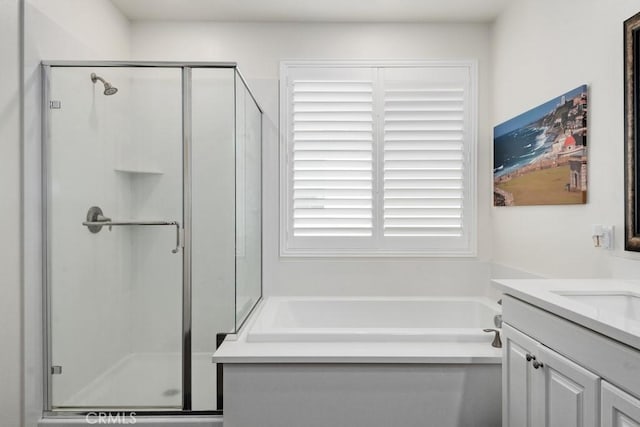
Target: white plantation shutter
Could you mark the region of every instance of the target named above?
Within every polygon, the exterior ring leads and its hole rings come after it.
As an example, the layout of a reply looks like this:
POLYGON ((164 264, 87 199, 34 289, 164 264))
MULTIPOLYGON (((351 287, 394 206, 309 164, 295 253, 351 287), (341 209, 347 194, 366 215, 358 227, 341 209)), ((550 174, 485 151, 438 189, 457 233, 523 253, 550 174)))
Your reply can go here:
POLYGON ((469 63, 453 64, 346 65, 342 64, 284 63, 281 75, 282 190, 281 195, 281 254, 286 255, 429 255, 435 256, 474 255, 475 185, 471 178, 475 166, 473 92, 474 65, 469 63))
POLYGON ((466 118, 468 82, 465 73, 456 73, 457 70, 397 70, 384 70, 383 87, 383 112, 384 116, 383 151, 383 235, 390 237, 429 237, 438 242, 448 237, 462 237, 464 232, 463 226, 465 185, 464 173, 465 165, 466 118))
POLYGON ((373 81, 305 80, 294 80, 292 84, 291 115, 292 131, 293 237, 329 237, 372 236, 373 130, 373 81))

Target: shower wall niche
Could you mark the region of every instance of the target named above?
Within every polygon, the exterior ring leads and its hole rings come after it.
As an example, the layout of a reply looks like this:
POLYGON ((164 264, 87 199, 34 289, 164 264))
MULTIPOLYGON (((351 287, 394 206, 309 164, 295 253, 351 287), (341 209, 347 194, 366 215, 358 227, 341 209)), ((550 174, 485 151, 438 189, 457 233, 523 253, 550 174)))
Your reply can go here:
POLYGON ((80 412, 101 409, 151 411, 217 411, 216 366, 210 362, 218 333, 235 333, 261 296, 261 125, 262 113, 234 64, 118 63, 51 63, 43 65, 44 89, 43 157, 45 238, 46 334, 47 410, 54 412, 80 412))

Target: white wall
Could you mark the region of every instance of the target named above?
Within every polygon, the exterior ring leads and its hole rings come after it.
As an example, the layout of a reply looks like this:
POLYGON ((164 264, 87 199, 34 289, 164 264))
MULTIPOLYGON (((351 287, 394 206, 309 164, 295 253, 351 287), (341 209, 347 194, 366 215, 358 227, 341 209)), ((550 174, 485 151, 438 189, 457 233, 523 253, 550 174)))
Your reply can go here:
MULTIPOLYGON (((41 413, 42 379, 42 341, 41 272, 40 181, 41 105, 40 60, 53 60, 126 59, 129 55, 129 21, 107 0, 26 0, 25 4, 24 101, 25 118, 24 129, 24 160, 22 173, 24 178, 24 209, 26 213, 24 219, 24 281, 25 381, 26 414, 25 425, 33 425, 41 413)), ((74 302, 74 295, 69 295, 70 301, 74 302)))
POLYGON ((130 24, 127 18, 108 0, 26 0, 26 45, 30 54, 25 59, 35 59, 32 55, 39 54, 41 59, 58 60, 106 60, 111 59, 116 60, 127 59, 129 52, 130 24))
POLYGON ((22 331, 20 326, 22 313, 20 251, 21 246, 20 147, 20 37, 19 14, 20 1, 16 0, 0 0, 0 67, 2 74, 0 81, 0 184, 0 198, 2 205, 0 212, 0 235, 4 237, 0 254, 0 331, 0 343, 2 343, 0 354, 0 415, 3 425, 21 426, 22 364, 22 331))
POLYGON ((266 295, 382 294, 481 294, 485 292, 489 271, 488 260, 491 256, 489 210, 490 174, 480 174, 478 178, 479 200, 479 255, 477 259, 454 260, 406 259, 357 259, 343 260, 283 259, 278 256, 278 85, 279 61, 286 59, 460 59, 477 58, 479 62, 479 172, 491 169, 488 101, 490 92, 489 26, 485 25, 455 24, 361 24, 219 23, 133 22, 131 52, 132 59, 167 60, 236 61, 266 113, 264 123, 264 286, 266 295))
POLYGON ((589 84, 588 185, 588 201, 587 205, 492 208, 493 258, 495 262, 533 273, 555 277, 640 277, 640 256, 624 251, 623 142, 623 21, 639 10, 637 0, 608 1, 594 0, 516 0, 496 21, 492 34, 493 69, 492 124, 499 123, 582 84, 589 84), (594 248, 591 239, 591 224, 616 225, 615 252, 594 248))

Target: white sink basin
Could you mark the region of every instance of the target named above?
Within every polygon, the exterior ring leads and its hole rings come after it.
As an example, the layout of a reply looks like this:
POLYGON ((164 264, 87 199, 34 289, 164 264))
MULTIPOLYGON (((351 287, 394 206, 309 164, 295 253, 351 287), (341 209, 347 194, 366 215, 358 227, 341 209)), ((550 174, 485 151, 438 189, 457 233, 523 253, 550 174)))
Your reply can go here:
POLYGON ((576 302, 590 306, 599 310, 613 313, 632 320, 640 321, 640 295, 625 291, 601 293, 593 292, 581 292, 559 291, 552 291, 556 294, 572 300, 576 302))

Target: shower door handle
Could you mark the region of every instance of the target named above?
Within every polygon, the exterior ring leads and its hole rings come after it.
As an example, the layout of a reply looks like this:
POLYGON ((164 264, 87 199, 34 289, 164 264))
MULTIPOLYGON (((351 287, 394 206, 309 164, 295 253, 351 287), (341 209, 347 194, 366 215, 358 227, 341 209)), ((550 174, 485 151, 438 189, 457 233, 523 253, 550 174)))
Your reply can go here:
POLYGON ((109 231, 114 226, 175 226, 176 232, 176 247, 170 251, 175 254, 179 252, 181 246, 180 229, 180 223, 176 221, 114 221, 104 216, 99 208, 91 207, 87 216, 87 221, 82 222, 82 225, 87 227, 91 233, 98 233, 105 226, 109 227, 109 231))
POLYGON ((90 231, 95 233, 99 232, 102 227, 106 226, 110 229, 114 226, 175 226, 176 232, 176 247, 170 251, 175 254, 179 252, 181 244, 180 233, 180 224, 176 221, 110 221, 105 220, 103 221, 85 221, 81 224, 84 226, 91 227, 90 231), (99 228, 96 232, 91 230, 97 228, 99 228))

